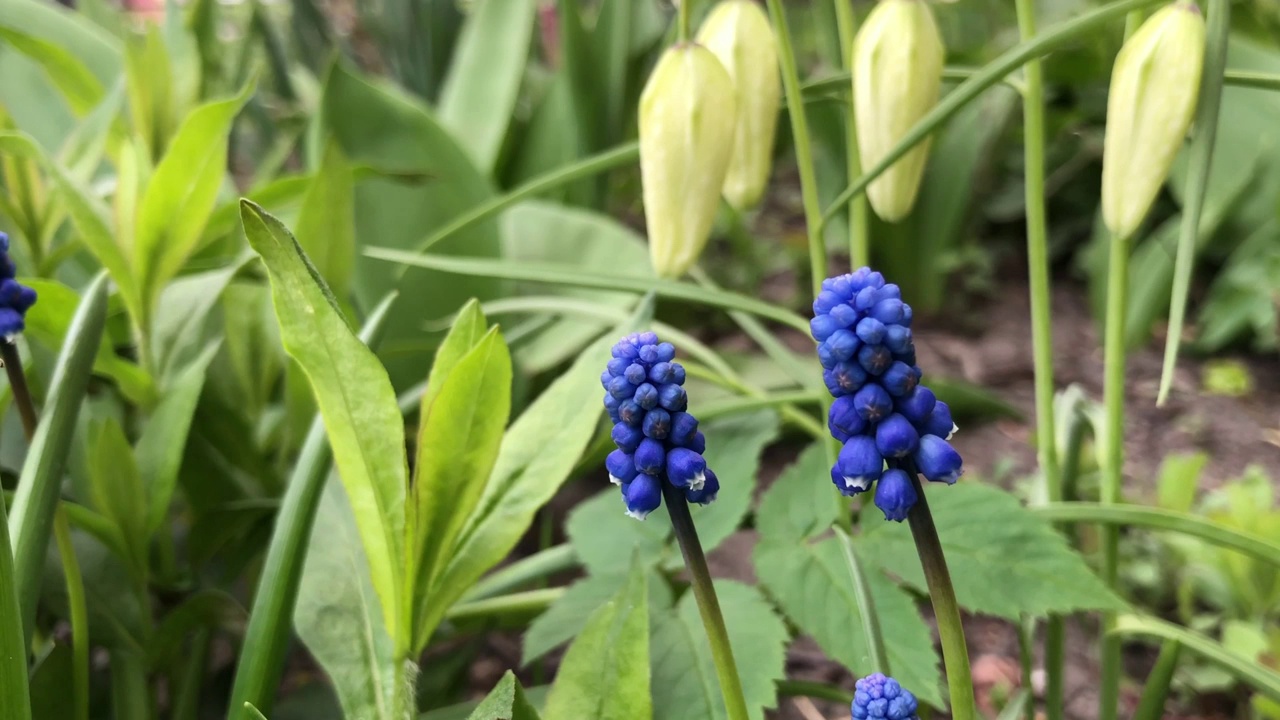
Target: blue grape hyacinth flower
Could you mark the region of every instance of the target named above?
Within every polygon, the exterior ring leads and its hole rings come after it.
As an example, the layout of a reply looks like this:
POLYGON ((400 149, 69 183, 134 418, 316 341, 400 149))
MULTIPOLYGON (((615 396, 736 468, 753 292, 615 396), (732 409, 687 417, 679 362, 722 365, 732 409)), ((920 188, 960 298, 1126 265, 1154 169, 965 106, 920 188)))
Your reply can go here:
POLYGON ((683 386, 686 377, 684 368, 674 361, 675 349, 670 343, 661 343, 653 331, 627 335, 612 348, 612 357, 600 379, 605 390, 604 405, 614 426, 610 436, 617 448, 607 456, 605 464, 611 481, 620 486, 627 515, 642 520, 661 505, 663 481, 680 490, 689 502, 705 505, 715 500, 719 487, 718 479, 704 460, 705 438, 698 428, 698 420, 687 411, 688 399, 683 386))
POLYGON ((917 364, 911 329, 913 315, 910 306, 902 301, 900 288, 865 266, 851 273, 826 279, 813 305, 812 334, 817 343, 817 354, 824 368, 824 382, 834 398, 828 417, 829 431, 843 446, 830 475, 842 494, 852 496, 875 487, 875 503, 889 520, 903 521, 918 500, 911 474, 918 473, 931 481, 953 484, 962 473, 962 459, 949 441, 956 429, 948 406, 921 383, 923 375, 917 364))
POLYGON ((16 281, 16 267, 8 253, 10 247, 8 235, 0 231, 0 337, 10 342, 25 329, 25 314, 35 304, 37 297, 35 290, 16 281))
POLYGON ((858 680, 855 685, 856 691, 851 707, 853 720, 918 720, 917 712, 918 703, 913 694, 905 689, 895 680, 879 673, 874 673, 858 680))

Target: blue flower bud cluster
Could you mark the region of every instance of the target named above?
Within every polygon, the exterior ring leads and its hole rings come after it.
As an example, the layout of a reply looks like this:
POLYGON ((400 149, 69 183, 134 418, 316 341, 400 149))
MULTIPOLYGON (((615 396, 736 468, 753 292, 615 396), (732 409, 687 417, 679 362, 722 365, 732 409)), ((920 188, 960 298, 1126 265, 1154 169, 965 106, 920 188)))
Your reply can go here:
POLYGON ((643 332, 626 336, 612 348, 612 357, 600 379, 605 390, 604 404, 614 425, 611 436, 617 448, 607 456, 606 465, 611 481, 620 486, 627 514, 642 520, 661 504, 663 481, 681 490, 689 502, 706 505, 713 501, 719 490, 719 481, 704 461, 705 437, 698 429, 698 421, 687 410, 687 395, 683 387, 686 377, 685 369, 674 361, 675 349, 670 343, 660 343, 655 332, 643 332))
POLYGON ((7 340, 11 340, 25 329, 25 313, 35 304, 37 297, 35 290, 16 282, 16 267, 8 253, 10 247, 8 235, 0 231, 0 336, 7 340))
POLYGON ((911 331, 912 309, 902 301, 900 289, 866 266, 854 272, 824 280, 813 306, 812 332, 824 371, 824 382, 834 398, 827 421, 831 434, 844 445, 831 472, 832 480, 843 494, 851 496, 866 491, 876 482, 875 503, 889 520, 902 521, 918 499, 910 473, 919 472, 929 480, 953 484, 962 472, 960 456, 948 441, 956 429, 948 406, 922 384, 911 331))
POLYGON ((857 680, 855 686, 855 695, 851 707, 853 720, 917 720, 918 702, 912 693, 901 687, 897 681, 882 674, 876 673, 857 680))

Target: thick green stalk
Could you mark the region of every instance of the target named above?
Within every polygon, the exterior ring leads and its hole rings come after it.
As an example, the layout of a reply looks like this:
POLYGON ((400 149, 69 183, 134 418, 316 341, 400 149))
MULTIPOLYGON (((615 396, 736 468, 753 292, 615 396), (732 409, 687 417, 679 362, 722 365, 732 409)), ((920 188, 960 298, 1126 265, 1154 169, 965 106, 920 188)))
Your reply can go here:
POLYGON ((0 720, 30 720, 31 716, 28 682, 27 653, 28 646, 24 637, 14 572, 4 497, 0 493, 0 696, 6 700, 0 705, 0 720))
POLYGON ((1005 52, 982 68, 948 94, 924 117, 873 167, 851 182, 822 214, 822 222, 828 221, 876 178, 986 89, 1002 81, 1004 77, 1032 59, 1043 57, 1065 43, 1094 31, 1100 26, 1117 18, 1134 9, 1156 4, 1163 0, 1120 0, 1058 25, 1050 31, 1039 35, 1033 41, 1021 43, 1005 52))
POLYGON ((118 648, 112 651, 110 660, 112 701, 115 720, 146 720, 151 717, 149 690, 144 657, 132 651, 118 648))
POLYGON ((850 536, 841 528, 837 526, 832 528, 839 539, 850 574, 866 640, 872 665, 871 670, 887 675, 892 674, 875 605, 860 562, 854 550, 850 536))
MULTIPOLYGON (((1033 686, 1034 646, 1035 631, 1037 624, 1035 616, 1025 616, 1019 627, 1019 634, 1021 681, 1022 692, 1027 692, 1033 686)), ((1025 702, 1023 710, 1025 720, 1035 720, 1036 716, 1035 703, 1025 702)), ((1018 713, 1011 713, 1009 717, 1016 717, 1018 713)))
POLYGON ((919 498, 907 517, 925 576, 939 631, 949 691, 953 720, 978 720, 968 654, 960 612, 936 527, 929 509, 927 499, 915 468, 909 465, 907 469, 919 498))
MULTIPOLYGON (((853 199, 849 205, 850 264, 854 268, 870 265, 869 246, 869 221, 867 200, 864 193, 853 199)), ((855 37, 855 27, 851 0, 833 0, 836 15, 838 36, 841 47, 841 64, 846 72, 852 73, 852 49, 855 37)), ((848 116, 846 126, 846 157, 847 177, 851 181, 861 175, 861 163, 856 126, 852 104, 847 106, 848 116)))
POLYGON ((1139 705, 1133 716, 1133 720, 1160 720, 1164 715, 1164 708, 1181 654, 1181 645, 1176 639, 1169 639, 1163 642, 1155 665, 1147 680, 1139 705))
POLYGON ((679 0, 678 4, 677 27, 677 34, 678 42, 684 43, 690 39, 691 33, 691 17, 693 0, 679 0))
MULTIPOLYGON (((331 453, 322 419, 317 417, 310 428, 275 519, 275 525, 246 631, 233 685, 229 713, 230 718, 247 718, 252 716, 245 708, 249 703, 270 713, 282 671, 285 653, 292 634, 292 619, 316 508, 331 466, 331 453)), ((368 345, 375 345, 384 327, 387 314, 396 296, 393 294, 382 301, 368 316, 360 337, 368 345)))
POLYGON ((808 235, 811 278, 814 297, 821 290, 821 282, 826 278, 826 254, 823 236, 823 223, 816 176, 816 172, 795 54, 784 7, 781 0, 766 0, 777 38, 780 64, 801 187, 802 200, 808 235))
MULTIPOLYGON (((1035 387, 1038 460, 1050 502, 1061 500, 1062 491, 1056 447, 1051 301, 1045 185, 1045 138, 1043 76, 1040 60, 1034 59, 1024 65, 1023 113, 1024 117, 1024 179, 1027 234, 1027 248, 1035 387)), ((1045 651, 1046 685, 1060 690, 1062 686, 1064 620, 1059 614, 1047 617, 1045 651)), ((1023 43, 1031 42, 1036 37, 1035 0, 1015 0, 1020 36, 1023 43)), ((1049 698, 1046 707, 1048 720, 1062 720, 1063 709, 1060 697, 1057 703, 1049 698)), ((1024 654, 1024 662, 1029 668, 1029 652, 1024 654)), ((1033 704, 1028 704, 1028 712, 1034 712, 1033 704)))
POLYGON ((726 628, 703 551, 685 498, 679 489, 663 481, 663 492, 673 528, 688 570, 694 594, 707 634, 729 720, 748 720, 749 716, 726 628))
MULTIPOLYGON (((1105 456, 1102 469, 1100 500, 1104 506, 1119 504, 1123 472, 1124 405, 1126 352, 1125 343, 1125 319, 1127 310, 1129 250, 1128 239, 1113 237, 1110 242, 1110 252, 1104 349, 1104 399, 1106 419, 1105 456)), ((1114 626, 1116 614, 1108 611, 1103 617, 1099 719, 1116 720, 1120 675, 1120 638, 1109 632, 1114 626)), ((1112 588, 1116 587, 1118 564, 1118 526, 1107 525, 1102 529, 1103 579, 1112 588)))
POLYGON ((1207 191, 1220 109, 1230 24, 1230 0, 1210 0, 1207 21, 1208 25, 1204 66, 1194 126, 1196 130, 1189 153, 1189 169, 1183 206, 1170 306, 1169 324, 1157 401, 1158 406, 1163 406, 1170 389, 1177 360, 1192 272, 1195 259, 1200 219, 1207 191))

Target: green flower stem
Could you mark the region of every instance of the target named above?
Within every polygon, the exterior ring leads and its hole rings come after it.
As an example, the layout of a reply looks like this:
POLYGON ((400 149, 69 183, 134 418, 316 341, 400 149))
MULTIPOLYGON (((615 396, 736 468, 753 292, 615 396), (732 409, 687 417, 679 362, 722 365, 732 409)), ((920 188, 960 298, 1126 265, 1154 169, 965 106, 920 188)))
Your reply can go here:
POLYGON ((950 697, 952 720, 978 720, 968 655, 961 615, 935 524, 929 509, 926 495, 913 464, 908 464, 906 468, 919 498, 907 517, 925 576, 939 631, 950 697))
POLYGON ((1170 691, 1171 683, 1181 655, 1181 644, 1175 639, 1169 639, 1164 641, 1154 667, 1148 678, 1137 709, 1133 716, 1133 720, 1159 720, 1164 717, 1165 703, 1170 691))
POLYGON ((0 706, 0 720, 30 720, 31 715, 28 683, 27 646, 24 636, 14 571, 12 550, 9 538, 6 504, 0 493, 0 697, 5 699, 0 706))
MULTIPOLYGON (((1018 628, 1020 656, 1021 685, 1024 690, 1033 686, 1032 678, 1034 661, 1034 638, 1037 624, 1035 616, 1025 616, 1018 628)), ((1036 720, 1036 709, 1034 703, 1027 702, 1024 706, 1025 720, 1036 720)), ((1017 717, 1015 713, 1009 717, 1017 717)))
MULTIPOLYGON (((1104 349, 1104 399, 1106 419, 1105 456, 1103 463, 1100 495, 1103 506, 1117 505, 1120 501, 1124 456, 1124 404, 1126 351, 1125 344, 1125 320, 1127 311, 1129 248, 1127 238, 1112 237, 1110 243, 1104 349)), ((1114 627, 1116 615, 1114 611, 1103 614, 1099 720, 1116 720, 1120 675, 1120 638, 1110 632, 1114 627)), ((1116 588, 1118 565, 1118 526, 1108 525, 1102 528, 1102 576, 1110 588, 1116 588)))
MULTIPOLYGON (((1038 463, 1043 474, 1049 501, 1062 500, 1062 491, 1056 447, 1053 352, 1045 180, 1045 129, 1042 67, 1039 59, 1027 61, 1023 68, 1025 84, 1023 93, 1025 202, 1027 230, 1027 247, 1035 388, 1038 463)), ((1064 619, 1054 613, 1047 618, 1045 650, 1046 685, 1060 690, 1062 686, 1064 619)), ((1031 42, 1036 37, 1035 0, 1015 0, 1020 36, 1023 43, 1031 42)), ((1048 720, 1062 720, 1063 709, 1060 697, 1056 703, 1051 698, 1046 704, 1048 720)), ((1031 656, 1029 646, 1023 653, 1024 670, 1030 672, 1031 656)), ((1027 713, 1034 714, 1034 705, 1029 703, 1027 713)))
POLYGON ((684 43, 688 41, 691 35, 691 17, 693 0, 679 0, 678 6, 677 25, 677 32, 678 42, 684 43))
POLYGON ((32 399, 16 344, 8 341, 0 341, 0 358, 3 362, 12 392, 14 402, 17 407, 25 436, 29 444, 33 438, 38 422, 38 418, 33 399, 32 399))
POLYGON ((114 718, 128 718, 132 720, 145 720, 151 717, 151 711, 145 661, 142 655, 131 650, 117 648, 111 652, 110 661, 111 692, 114 718))
MULTIPOLYGON (((851 267, 855 268, 870 265, 869 244, 869 221, 867 200, 864 193, 853 199, 849 206, 850 258, 851 267)), ((852 73, 852 50, 855 37, 855 28, 852 5, 848 0, 833 0, 841 52, 842 67, 848 73, 852 73)), ((861 175, 861 162, 853 107, 851 103, 847 105, 848 117, 846 124, 846 155, 847 177, 851 180, 861 175)))
POLYGON ((872 665, 871 670, 886 675, 892 674, 875 605, 860 562, 854 550, 850 536, 841 527, 833 527, 834 532, 841 542, 841 547, 849 570, 866 640, 872 665))
POLYGON ((1028 61, 1048 54, 1067 42, 1089 33, 1132 10, 1156 4, 1163 0, 1119 0, 1058 25, 1050 31, 1037 35, 1034 40, 1022 43, 1008 50, 982 68, 947 95, 924 117, 875 165, 845 188, 822 214, 822 222, 828 221, 876 178, 986 89, 1002 81, 1004 77, 1028 61))
POLYGON ((707 634, 729 720, 748 720, 749 716, 726 628, 703 551, 685 498, 679 490, 663 481, 663 492, 668 511, 691 581, 692 587, 707 634))

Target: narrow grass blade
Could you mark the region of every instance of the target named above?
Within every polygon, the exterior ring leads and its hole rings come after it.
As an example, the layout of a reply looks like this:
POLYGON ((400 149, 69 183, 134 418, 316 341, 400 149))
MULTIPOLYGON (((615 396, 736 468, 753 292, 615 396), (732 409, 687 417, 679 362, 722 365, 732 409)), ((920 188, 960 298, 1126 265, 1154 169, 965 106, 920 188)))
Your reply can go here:
POLYGON ((1031 697, 1029 693, 1026 689, 1020 689, 1015 693, 997 716, 997 720, 1016 720, 1026 712, 1028 707, 1031 702, 1031 697))
POLYGON ((1110 525, 1137 526, 1174 532, 1196 537, 1215 545, 1238 551, 1264 563, 1280 566, 1280 545, 1264 538, 1225 527, 1194 515, 1159 508, 1079 502, 1051 503, 1030 508, 1032 512, 1052 521, 1081 522, 1092 522, 1110 525))
POLYGON ((27 644, 24 637, 14 575, 13 558, 9 538, 4 499, 0 494, 0 696, 6 699, 0 707, 0 720, 30 720, 31 715, 28 685, 27 644))
POLYGON ((653 291, 660 296, 690 301, 730 310, 740 310, 776 321, 806 333, 810 330, 808 322, 794 313, 757 299, 725 291, 717 291, 682 282, 597 273, 583 274, 580 268, 546 263, 515 264, 501 260, 423 255, 388 248, 370 247, 365 250, 366 256, 387 261, 453 273, 587 288, 630 291, 639 293, 653 291))
POLYGON ((1196 130, 1190 149, 1189 168, 1175 263, 1168 327, 1161 378, 1157 398, 1157 406, 1163 406, 1170 390, 1179 352, 1191 277, 1197 249, 1197 235, 1209 181, 1224 79, 1230 23, 1230 0, 1209 0, 1204 66, 1194 126, 1196 130))
POLYGON ((84 295, 68 330, 63 348, 54 371, 42 418, 30 447, 23 467, 9 520, 9 530, 12 537, 16 585, 25 637, 30 638, 34 621, 41 571, 51 535, 62 475, 79 413, 106 321, 108 276, 101 272, 84 295))
POLYGON ((1216 665, 1270 698, 1280 701, 1280 674, 1247 657, 1230 651, 1218 643, 1198 633, 1156 618, 1136 615, 1123 615, 1118 618, 1112 632, 1120 636, 1144 636, 1176 641, 1186 649, 1216 665))
POLYGON ((854 550, 851 537, 839 527, 833 527, 833 531, 839 540, 850 574, 868 645, 873 670, 887 675, 891 674, 880 623, 864 572, 854 550))
POLYGON ((1164 715, 1164 710, 1174 673, 1177 667, 1181 652, 1181 645, 1177 640, 1167 639, 1162 645, 1155 666, 1147 679, 1146 684, 1133 720, 1160 720, 1164 715))
MULTIPOLYGON (((262 581, 255 596, 233 686, 230 708, 242 708, 240 717, 253 717, 246 708, 256 706, 270 711, 283 668, 284 657, 292 632, 292 618, 315 512, 331 465, 331 454, 322 420, 318 416, 313 422, 300 454, 276 517, 272 536, 261 575, 262 581)), ((382 301, 367 318, 359 338, 367 345, 376 345, 389 309, 397 296, 391 295, 382 301)))
POLYGON ((54 534, 65 581, 72 632, 72 668, 73 686, 71 690, 74 700, 75 720, 88 720, 90 699, 89 626, 84 583, 70 533, 70 526, 65 513, 59 507, 54 520, 54 534))

